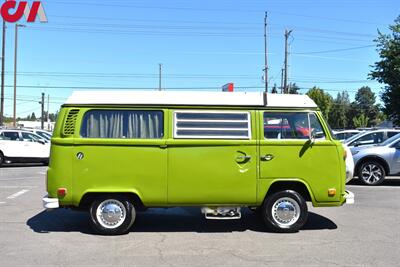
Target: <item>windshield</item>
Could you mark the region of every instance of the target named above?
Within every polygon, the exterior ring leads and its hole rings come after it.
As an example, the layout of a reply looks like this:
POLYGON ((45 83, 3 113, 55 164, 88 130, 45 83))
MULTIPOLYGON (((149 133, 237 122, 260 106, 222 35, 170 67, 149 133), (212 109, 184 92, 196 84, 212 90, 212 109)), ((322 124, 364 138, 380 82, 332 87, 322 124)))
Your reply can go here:
POLYGON ((400 139, 400 133, 397 134, 388 139, 382 143, 378 144, 378 146, 384 146, 389 145, 398 139, 400 139))
POLYGON ((349 138, 345 140, 346 145, 347 144, 357 139, 361 136, 365 134, 365 132, 361 132, 357 134, 352 136, 352 137, 349 138))
POLYGON ((51 139, 51 135, 48 134, 44 132, 41 132, 37 131, 36 133, 43 138, 47 139, 45 140, 50 140, 51 139))

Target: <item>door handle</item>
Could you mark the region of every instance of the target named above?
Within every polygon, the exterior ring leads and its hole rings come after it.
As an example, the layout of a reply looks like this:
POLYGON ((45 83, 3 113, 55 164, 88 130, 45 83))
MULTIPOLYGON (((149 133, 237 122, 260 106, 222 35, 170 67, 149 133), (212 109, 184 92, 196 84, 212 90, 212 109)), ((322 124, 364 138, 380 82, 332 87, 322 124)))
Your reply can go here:
POLYGON ((268 154, 264 156, 261 156, 261 160, 264 161, 269 161, 273 159, 275 157, 271 154, 268 154))
POLYGON ((249 161, 251 158, 251 156, 240 156, 236 157, 236 162, 240 163, 244 163, 249 161))

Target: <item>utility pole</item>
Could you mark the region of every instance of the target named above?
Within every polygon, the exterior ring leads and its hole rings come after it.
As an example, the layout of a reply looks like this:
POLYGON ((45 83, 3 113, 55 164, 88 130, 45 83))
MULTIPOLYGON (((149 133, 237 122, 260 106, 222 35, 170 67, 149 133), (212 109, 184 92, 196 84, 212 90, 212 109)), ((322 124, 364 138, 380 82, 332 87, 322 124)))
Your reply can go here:
POLYGON ((286 28, 285 33, 285 50, 284 67, 285 71, 284 72, 284 93, 287 94, 288 92, 287 84, 288 78, 288 39, 292 31, 293 30, 289 30, 289 32, 286 28))
POLYGON ((267 94, 268 90, 268 64, 267 41, 267 12, 265 12, 264 23, 264 38, 265 56, 265 62, 264 71, 265 87, 265 91, 267 94))
POLYGON ((16 99, 17 81, 17 57, 18 39, 18 27, 25 27, 25 25, 17 24, 15 24, 15 41, 14 66, 14 96, 13 100, 14 104, 13 111, 13 126, 16 127, 16 99))
POLYGON ((162 66, 163 66, 160 62, 159 65, 159 91, 163 90, 162 89, 162 66))
POLYGON ((47 104, 47 130, 50 130, 50 125, 49 110, 49 103, 50 97, 48 93, 47 104))
POLYGON ((43 131, 44 127, 44 111, 45 97, 45 93, 42 93, 42 97, 40 102, 39 102, 41 105, 41 128, 43 131))
POLYGON ((5 69, 5 38, 6 24, 4 18, 3 20, 2 39, 2 58, 1 77, 1 94, 0 107, 1 105, 0 112, 0 126, 2 126, 4 122, 3 123, 4 117, 4 87, 5 79, 4 81, 5 69))
POLYGON ((281 95, 283 92, 283 87, 284 73, 284 68, 282 68, 281 71, 281 85, 280 87, 281 91, 281 95))

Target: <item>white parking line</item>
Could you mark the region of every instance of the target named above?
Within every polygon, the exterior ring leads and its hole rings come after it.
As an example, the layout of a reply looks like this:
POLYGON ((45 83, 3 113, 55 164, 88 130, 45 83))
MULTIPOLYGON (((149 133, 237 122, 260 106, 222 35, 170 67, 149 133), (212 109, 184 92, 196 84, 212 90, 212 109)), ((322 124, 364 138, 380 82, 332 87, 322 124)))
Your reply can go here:
POLYGON ((380 185, 376 186, 372 186, 356 185, 346 185, 346 188, 357 188, 362 189, 360 188, 369 189, 376 190, 380 188, 385 189, 398 189, 396 188, 400 189, 399 187, 393 186, 387 185, 389 186, 382 186, 380 185))
POLYGON ((0 179, 0 181, 8 181, 19 180, 34 179, 43 179, 43 177, 41 176, 29 176, 31 177, 18 178, 14 178, 0 179))
POLYGON ((0 202, 0 204, 6 204, 6 202, 0 202))
POLYGON ((14 199, 25 193, 29 191, 29 190, 24 189, 24 190, 19 191, 7 197, 7 199, 14 199))
POLYGON ((21 185, 22 186, 0 186, 0 188, 8 189, 23 188, 36 188, 39 186, 27 186, 29 185, 25 186, 21 185))
POLYGON ((27 168, 32 169, 46 168, 43 166, 19 166, 17 167, 7 167, 3 168, 4 171, 11 170, 23 170, 27 168))

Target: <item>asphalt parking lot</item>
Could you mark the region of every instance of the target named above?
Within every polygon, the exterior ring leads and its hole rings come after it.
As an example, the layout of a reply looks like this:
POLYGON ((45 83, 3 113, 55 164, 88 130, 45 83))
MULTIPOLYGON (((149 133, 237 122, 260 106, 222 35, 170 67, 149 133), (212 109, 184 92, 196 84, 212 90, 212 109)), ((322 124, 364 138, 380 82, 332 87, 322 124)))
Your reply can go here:
POLYGON ((188 266, 257 266, 268 265, 279 266, 283 265, 332 266, 398 266, 400 259, 400 178, 390 178, 379 187, 369 187, 363 186, 354 181, 347 187, 357 195, 355 205, 332 208, 310 208, 310 216, 304 230, 294 234, 277 234, 266 231, 256 215, 246 210, 241 220, 223 221, 206 221, 198 209, 192 208, 157 209, 138 214, 136 223, 128 235, 120 236, 99 236, 94 234, 90 228, 87 214, 68 210, 42 211, 41 198, 45 194, 44 181, 46 167, 38 166, 12 166, 0 168, 0 266, 46 265, 71 266, 81 265, 112 266, 188 266))

